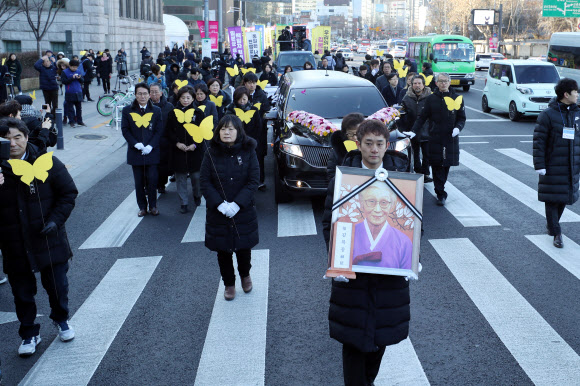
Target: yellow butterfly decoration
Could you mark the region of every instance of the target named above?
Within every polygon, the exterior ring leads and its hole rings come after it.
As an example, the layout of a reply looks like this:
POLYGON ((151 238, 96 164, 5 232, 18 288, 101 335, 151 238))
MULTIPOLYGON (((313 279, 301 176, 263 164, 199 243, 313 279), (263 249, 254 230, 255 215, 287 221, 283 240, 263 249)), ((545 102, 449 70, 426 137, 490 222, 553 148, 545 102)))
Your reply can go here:
POLYGON ((137 127, 141 127, 146 128, 150 123, 153 113, 151 112, 141 116, 140 114, 134 113, 130 113, 131 116, 137 127))
POLYGON ((462 104, 463 98, 462 94, 455 99, 455 100, 450 97, 444 97, 444 100, 446 104, 449 111, 460 110, 462 104))
POLYGON ((187 85, 188 83, 188 81, 186 80, 175 80, 175 84, 178 85, 179 89, 187 85))
POLYGON ((214 102, 217 107, 221 107, 223 102, 223 95, 218 95, 220 96, 216 97, 215 96, 210 94, 209 99, 210 97, 210 101, 214 102))
POLYGON ((36 100, 35 90, 36 91, 35 89, 32 93, 29 93, 29 96, 34 100, 36 100))
POLYGON ((192 120, 194 115, 195 111, 194 109, 191 109, 184 111, 177 109, 173 110, 179 123, 191 123, 192 120))
POLYGON ((409 70, 409 67, 403 69, 402 68, 397 70, 400 79, 406 77, 409 70))
POLYGON ((251 72, 255 73, 256 71, 256 69, 255 68, 251 68, 247 69, 243 68, 241 70, 243 75, 244 75, 249 72, 251 72))
POLYGON ((213 136, 213 116, 209 116, 204 118, 199 126, 192 123, 185 124, 184 127, 191 136, 196 143, 200 143, 204 140, 211 140, 213 136))
POLYGON ((235 64, 233 68, 229 67, 226 67, 226 69, 231 78, 239 74, 239 70, 236 64, 235 64))
POLYGON ((261 107, 261 103, 260 102, 258 103, 253 104, 253 105, 256 109, 260 110, 261 107))
POLYGON ((425 80, 425 84, 427 85, 431 84, 431 83, 433 79, 433 75, 426 76, 424 73, 420 73, 420 74, 425 80))
POLYGON ((160 71, 163 72, 165 72, 166 68, 166 65, 161 65, 160 67, 160 71))
POLYGON ((376 54, 378 57, 382 57, 384 53, 384 50, 376 50, 376 54))
POLYGON ((198 109, 202 110, 201 111, 205 113, 206 105, 201 105, 197 107, 199 108, 198 109))
POLYGON ((2 65, 4 65, 6 60, 6 58, 2 58, 2 65))
POLYGON ((245 123, 249 123, 256 112, 258 110, 251 109, 247 111, 244 112, 243 110, 239 108, 235 108, 235 112, 238 117, 245 123))
POLYGON ((257 82, 257 87, 258 85, 261 89, 265 89, 265 87, 269 84, 268 80, 264 79, 266 80, 260 81, 257 82))
POLYGON ((393 60, 393 64, 395 69, 398 70, 403 68, 404 66, 404 60, 395 60, 397 59, 393 60))
POLYGON ((80 51, 80 55, 83 56, 88 52, 86 51, 80 51))
POLYGON ((48 177, 48 172, 53 166, 53 162, 52 158, 53 152, 49 152, 37 158, 33 165, 24 160, 8 160, 8 162, 12 167, 14 174, 21 177, 22 182, 30 186, 31 182, 36 178, 44 183, 48 177))
POLYGON ((355 150, 357 150, 357 146, 355 141, 350 140, 346 140, 345 142, 344 140, 344 145, 348 153, 349 152, 355 150))

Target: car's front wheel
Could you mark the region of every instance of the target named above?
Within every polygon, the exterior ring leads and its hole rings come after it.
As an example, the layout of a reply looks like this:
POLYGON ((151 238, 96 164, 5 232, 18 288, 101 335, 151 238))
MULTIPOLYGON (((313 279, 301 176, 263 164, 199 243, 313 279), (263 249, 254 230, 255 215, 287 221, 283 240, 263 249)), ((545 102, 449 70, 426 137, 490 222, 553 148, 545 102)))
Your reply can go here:
POLYGON ((520 120, 522 116, 522 113, 517 110, 517 106, 515 102, 513 101, 511 101, 509 107, 509 116, 510 120, 515 122, 520 120))
POLYGON ((481 104, 482 110, 483 112, 487 113, 491 112, 491 108, 489 108, 487 96, 485 95, 483 95, 481 104))

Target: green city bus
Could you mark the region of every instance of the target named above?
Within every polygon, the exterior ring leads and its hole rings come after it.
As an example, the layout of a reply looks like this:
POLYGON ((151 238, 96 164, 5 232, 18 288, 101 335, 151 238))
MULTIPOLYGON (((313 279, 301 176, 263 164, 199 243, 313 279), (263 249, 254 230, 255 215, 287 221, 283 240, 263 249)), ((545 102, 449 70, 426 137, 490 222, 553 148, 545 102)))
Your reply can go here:
POLYGON ((414 37, 408 38, 407 52, 406 57, 417 64, 418 72, 421 72, 422 65, 426 62, 431 63, 434 74, 445 72, 450 74, 451 78, 451 86, 458 87, 463 87, 463 91, 469 91, 471 85, 475 84, 475 52, 473 44, 469 38, 458 35, 434 35, 414 37))

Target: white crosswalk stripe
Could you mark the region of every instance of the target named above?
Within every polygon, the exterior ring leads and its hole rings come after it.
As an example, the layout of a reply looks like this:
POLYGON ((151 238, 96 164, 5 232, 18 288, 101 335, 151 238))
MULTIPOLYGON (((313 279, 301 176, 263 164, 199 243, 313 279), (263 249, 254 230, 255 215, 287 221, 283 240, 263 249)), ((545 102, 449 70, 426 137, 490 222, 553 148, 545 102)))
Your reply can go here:
MULTIPOLYGON (((444 207, 465 227, 496 226, 500 225, 493 217, 488 214, 452 184, 448 181, 445 185, 445 189, 449 196, 444 207)), ((435 198, 436 196, 433 184, 426 184, 425 187, 435 198)))
POLYGON ((527 153, 515 148, 507 148, 503 149, 494 149, 497 151, 517 161, 522 163, 527 166, 533 167, 533 156, 527 153))
POLYGON ((74 329, 77 337, 72 341, 63 343, 57 337, 49 347, 38 360, 19 385, 87 385, 155 270, 162 256, 118 259, 113 266, 95 289, 71 319, 71 325, 74 329))
POLYGON ((405 385, 422 386, 430 384, 409 337, 396 345, 388 346, 385 351, 377 377, 374 384, 378 386, 405 385))
POLYGON ((278 205, 278 237, 303 236, 317 234, 312 206, 312 202, 309 200, 297 200, 293 202, 281 204, 278 205))
POLYGON ((580 246, 572 240, 564 235, 562 236, 565 248, 555 248, 553 245, 553 237, 545 234, 541 235, 526 235, 525 237, 555 261, 579 279, 580 279, 580 246))
POLYGON ((580 357, 489 261, 469 239, 440 239, 438 240, 429 240, 432 245, 498 336, 534 384, 547 386, 576 384, 580 378, 580 357))
MULTIPOLYGON (((518 180, 477 158, 466 151, 462 150, 461 155, 461 164, 467 167, 496 186, 539 214, 545 217, 545 207, 544 203, 537 200, 537 192, 533 189, 518 180)), ((580 222, 580 216, 577 214, 566 209, 562 215, 561 222, 580 222)))
POLYGON ((236 281, 236 298, 231 301, 226 301, 223 295, 225 287, 221 279, 216 297, 195 381, 195 386, 226 385, 265 385, 265 365, 269 278, 269 250, 254 250, 252 254, 252 266, 251 275, 254 289, 246 295, 242 290, 240 280, 236 281), (227 367, 219 358, 227 358, 227 367))
POLYGON ((205 229, 206 213, 207 211, 205 198, 202 197, 201 201, 201 205, 197 207, 183 238, 181 243, 196 242, 201 242, 205 241, 205 229))

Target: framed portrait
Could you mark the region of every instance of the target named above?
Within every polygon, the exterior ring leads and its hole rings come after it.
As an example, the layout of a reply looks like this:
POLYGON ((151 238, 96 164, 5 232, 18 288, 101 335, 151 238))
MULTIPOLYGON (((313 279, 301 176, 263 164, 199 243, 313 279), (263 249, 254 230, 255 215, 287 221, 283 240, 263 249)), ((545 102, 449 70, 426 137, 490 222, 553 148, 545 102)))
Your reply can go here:
POLYGON ((335 277, 341 275, 352 279, 356 278, 356 272, 365 273, 404 276, 418 278, 423 196, 423 174, 417 174, 388 171, 382 168, 374 170, 341 166, 337 168, 333 201, 332 222, 327 277, 335 277))

